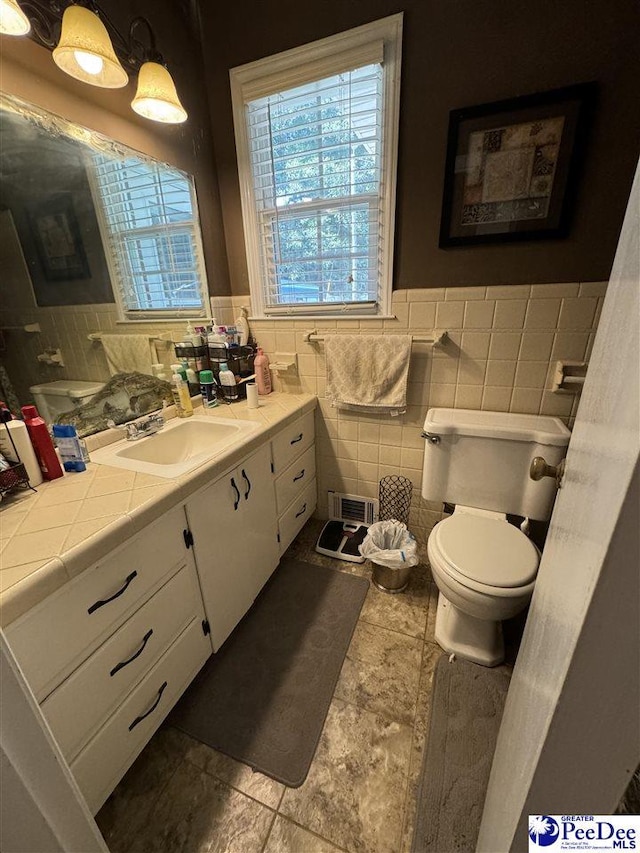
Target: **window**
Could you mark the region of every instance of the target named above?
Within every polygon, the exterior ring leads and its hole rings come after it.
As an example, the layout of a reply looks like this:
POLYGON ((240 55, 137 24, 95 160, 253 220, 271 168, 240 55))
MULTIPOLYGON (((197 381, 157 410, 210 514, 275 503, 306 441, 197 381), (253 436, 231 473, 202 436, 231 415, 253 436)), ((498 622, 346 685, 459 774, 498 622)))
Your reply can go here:
POLYGON ((102 154, 93 154, 89 171, 114 290, 122 309, 124 318, 130 320, 158 317, 197 316, 205 311, 205 281, 193 186, 187 175, 164 164, 129 156, 117 160, 102 154))
POLYGON ((246 245, 254 314, 261 316, 301 314, 388 314, 390 309, 399 103, 399 80, 402 15, 395 16, 230 71, 246 245))

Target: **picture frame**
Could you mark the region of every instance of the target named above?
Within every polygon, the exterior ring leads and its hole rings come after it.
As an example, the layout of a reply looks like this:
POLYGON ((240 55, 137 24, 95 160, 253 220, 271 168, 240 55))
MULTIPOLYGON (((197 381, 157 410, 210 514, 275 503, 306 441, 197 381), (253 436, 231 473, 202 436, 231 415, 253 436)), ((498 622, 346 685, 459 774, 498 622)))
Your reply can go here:
POLYGON ((443 248, 470 245, 565 237, 568 233, 596 92, 596 83, 582 83, 550 91, 454 110, 450 113, 439 246, 443 248))
POLYGON ((65 281, 90 277, 90 270, 78 222, 74 208, 71 193, 58 193, 28 210, 29 221, 37 253, 45 278, 49 281, 65 281))

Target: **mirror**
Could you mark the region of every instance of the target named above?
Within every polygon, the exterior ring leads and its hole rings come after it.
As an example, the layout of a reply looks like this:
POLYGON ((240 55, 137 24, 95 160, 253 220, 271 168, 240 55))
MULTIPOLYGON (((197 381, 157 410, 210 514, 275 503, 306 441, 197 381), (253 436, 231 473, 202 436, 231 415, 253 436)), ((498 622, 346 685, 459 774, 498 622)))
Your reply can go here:
MULTIPOLYGON (((113 395, 105 395, 105 413, 118 424, 160 407, 168 389, 152 377, 151 364, 175 362, 168 319, 204 317, 207 294, 193 179, 181 171, 17 99, 0 95, 0 397, 13 409, 32 402, 51 410, 40 413, 51 422, 59 412, 87 402, 116 375, 136 374, 116 381, 113 395), (153 320, 142 326, 116 325, 123 318, 153 320), (70 392, 60 385, 35 392, 37 386, 73 382, 70 392), (117 312, 116 292, 120 298, 122 313, 117 312), (114 345, 109 336, 120 335, 114 345)), ((105 427, 106 418, 97 417, 95 405, 85 435, 105 427)), ((173 327, 173 335, 179 340, 183 327, 173 327)))

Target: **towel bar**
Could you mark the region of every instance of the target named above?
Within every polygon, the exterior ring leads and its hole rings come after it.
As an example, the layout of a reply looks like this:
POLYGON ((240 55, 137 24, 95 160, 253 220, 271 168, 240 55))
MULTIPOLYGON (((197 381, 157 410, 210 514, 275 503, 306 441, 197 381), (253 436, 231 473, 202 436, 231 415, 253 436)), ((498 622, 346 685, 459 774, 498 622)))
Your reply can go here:
MULTIPOLYGON (((442 344, 447 339, 448 335, 447 331, 434 331, 433 336, 417 335, 411 335, 412 343, 423 343, 435 346, 442 344)), ((326 336, 315 329, 305 331, 303 338, 305 342, 323 341, 326 336)))
MULTIPOLYGON (((167 343, 172 343, 171 339, 164 337, 162 337, 155 335, 148 336, 149 341, 155 341, 167 343)), ((102 333, 89 333, 87 336, 88 340, 100 342, 102 339, 102 333)))

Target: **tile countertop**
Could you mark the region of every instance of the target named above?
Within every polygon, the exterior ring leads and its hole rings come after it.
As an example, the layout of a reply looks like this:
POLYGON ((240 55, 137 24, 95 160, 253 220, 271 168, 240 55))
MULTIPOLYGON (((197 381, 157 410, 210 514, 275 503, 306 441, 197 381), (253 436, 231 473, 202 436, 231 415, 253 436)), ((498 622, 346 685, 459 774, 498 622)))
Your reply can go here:
MULTIPOLYGON (((209 414, 213 417, 258 421, 263 427, 240 445, 233 447, 182 476, 172 479, 134 472, 89 462, 86 472, 72 473, 38 487, 37 492, 19 491, 5 497, 0 506, 0 626, 5 627, 137 532, 220 475, 274 435, 277 431, 315 407, 317 399, 310 394, 274 393, 261 399, 258 410, 248 410, 246 401, 219 406, 212 410, 196 409, 198 414, 209 414)), ((89 449, 105 443, 100 435, 88 438, 89 449)))

